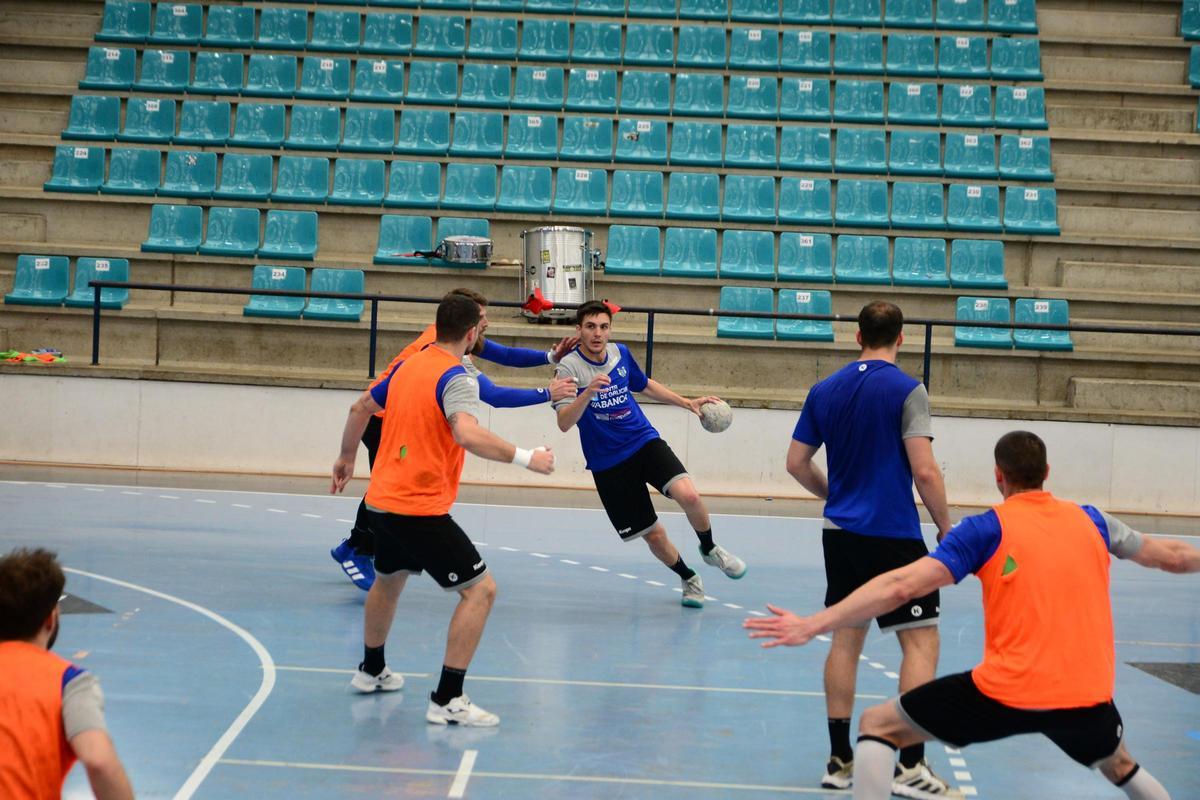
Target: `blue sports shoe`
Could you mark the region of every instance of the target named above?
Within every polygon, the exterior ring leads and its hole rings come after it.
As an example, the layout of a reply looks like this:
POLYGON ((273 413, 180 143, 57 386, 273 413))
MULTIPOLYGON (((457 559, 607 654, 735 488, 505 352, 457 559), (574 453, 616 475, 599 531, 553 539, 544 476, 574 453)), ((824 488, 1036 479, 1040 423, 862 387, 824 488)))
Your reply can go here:
POLYGON ((341 543, 330 551, 330 555, 341 567, 343 571, 355 585, 364 591, 369 591, 375 580, 375 573, 372 557, 359 553, 355 548, 351 546, 348 539, 344 539, 341 543))

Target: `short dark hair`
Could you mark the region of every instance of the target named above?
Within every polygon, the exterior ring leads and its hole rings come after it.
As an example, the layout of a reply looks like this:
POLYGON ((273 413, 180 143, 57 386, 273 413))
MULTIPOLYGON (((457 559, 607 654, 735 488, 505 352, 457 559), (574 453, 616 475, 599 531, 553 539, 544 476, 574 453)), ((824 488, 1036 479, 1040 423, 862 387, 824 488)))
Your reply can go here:
POLYGON ((459 287, 451 290, 445 295, 443 299, 453 296, 459 296, 467 298, 473 301, 478 305, 485 308, 488 306, 488 300, 483 294, 471 289, 463 287, 459 287))
POLYGON ((33 639, 59 602, 65 583, 65 577, 54 553, 44 549, 18 548, 0 558, 0 641, 25 640, 33 639))
POLYGON ((893 303, 882 301, 875 301, 863 307, 858 316, 858 324, 864 348, 878 348, 891 346, 898 340, 903 326, 903 315, 901 309, 893 303))
POLYGON ((612 317, 612 313, 606 304, 598 300, 591 300, 582 304, 577 308, 576 315, 576 324, 581 325, 587 318, 601 314, 608 316, 611 322, 612 317))
POLYGON ((458 342, 473 328, 479 324, 481 317, 479 305, 473 299, 457 294, 452 293, 443 298, 438 307, 436 317, 436 326, 437 340, 441 342, 458 342))
POLYGON ((1047 456, 1045 443, 1032 432, 1018 430, 1006 434, 999 439, 994 450, 995 463, 1013 488, 1028 489, 1038 489, 1042 487, 1047 471, 1047 456))

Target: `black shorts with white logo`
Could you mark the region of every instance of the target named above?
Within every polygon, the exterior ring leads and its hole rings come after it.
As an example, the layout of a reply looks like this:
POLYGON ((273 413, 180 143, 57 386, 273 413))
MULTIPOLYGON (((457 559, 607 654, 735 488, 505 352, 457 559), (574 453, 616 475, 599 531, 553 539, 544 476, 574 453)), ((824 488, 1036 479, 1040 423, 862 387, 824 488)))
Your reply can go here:
POLYGON ((664 496, 669 496, 669 488, 679 479, 688 477, 686 469, 664 440, 655 439, 647 443, 629 458, 609 469, 593 471, 592 475, 602 503, 612 524, 623 541, 630 541, 639 538, 649 532, 658 521, 648 488, 652 486, 664 496))
POLYGON ((1048 738, 1072 759, 1090 768, 1115 753, 1123 738, 1123 725, 1119 712, 1111 701, 1087 707, 1046 710, 1019 709, 1001 703, 983 694, 974 683, 971 672, 964 672, 936 679, 900 696, 898 703, 899 711, 912 725, 931 737, 958 747, 1025 734, 1040 733, 1048 738))
POLYGON ((374 564, 376 572, 385 575, 401 572, 416 574, 426 571, 446 590, 455 591, 467 588, 481 580, 487 572, 487 565, 468 536, 449 515, 433 516, 407 516, 371 510, 371 530, 375 533, 376 549, 374 564))
MULTIPOLYGON (((831 606, 844 599, 861 586, 879 575, 907 565, 927 555, 928 549, 923 540, 861 535, 840 529, 825 529, 823 533, 823 545, 827 587, 825 606, 831 606)), ((940 593, 936 590, 876 618, 881 632, 936 624, 940 611, 940 593)))

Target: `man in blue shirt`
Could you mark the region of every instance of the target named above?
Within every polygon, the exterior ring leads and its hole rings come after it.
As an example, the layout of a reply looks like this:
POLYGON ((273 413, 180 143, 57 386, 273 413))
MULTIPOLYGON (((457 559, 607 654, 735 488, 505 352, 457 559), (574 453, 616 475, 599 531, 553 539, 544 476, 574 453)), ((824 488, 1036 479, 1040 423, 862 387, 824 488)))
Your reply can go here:
MULTIPOLYGON (((827 581, 826 606, 832 606, 875 577, 928 555, 912 493, 914 482, 941 536, 951 528, 942 475, 933 454, 929 398, 923 385, 895 366, 902 339, 902 310, 888 302, 873 302, 860 310, 857 340, 862 349, 859 358, 810 388, 787 455, 787 471, 810 492, 825 500, 823 544, 827 581), (812 459, 823 445, 827 450, 828 479, 812 459)), ((821 786, 844 789, 852 785, 853 755, 849 736, 858 665, 868 625, 834 631, 824 675, 831 754, 821 786)), ((939 598, 936 590, 876 618, 882 632, 896 631, 902 651, 900 690, 905 691, 933 679, 937 666, 939 598)), ((929 770, 922 743, 901 750, 893 790, 898 795, 918 799, 962 796, 929 770)))
POLYGON ((680 577, 682 584, 682 606, 702 608, 705 596, 701 578, 685 564, 656 515, 648 489, 648 484, 680 505, 699 538, 703 561, 722 570, 729 578, 740 579, 746 572, 745 562, 713 542, 709 513, 686 469, 642 412, 633 394, 642 393, 654 400, 688 409, 699 417, 702 405, 719 400, 715 397, 686 399, 645 375, 626 346, 609 342, 613 314, 603 302, 590 301, 577 308, 578 347, 560 359, 555 376, 573 381, 579 396, 554 401, 560 429, 565 432, 577 425, 586 461, 609 519, 624 542, 644 538, 652 553, 680 577))

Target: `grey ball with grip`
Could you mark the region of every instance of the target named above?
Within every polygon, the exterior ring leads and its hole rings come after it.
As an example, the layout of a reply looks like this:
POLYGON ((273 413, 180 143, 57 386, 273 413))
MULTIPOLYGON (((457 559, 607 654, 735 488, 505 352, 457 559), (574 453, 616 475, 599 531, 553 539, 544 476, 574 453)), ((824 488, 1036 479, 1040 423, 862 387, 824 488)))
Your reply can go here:
POLYGON ((700 419, 702 427, 708 432, 719 433, 729 428, 732 423, 733 417, 731 407, 724 401, 705 403, 700 408, 700 419))

